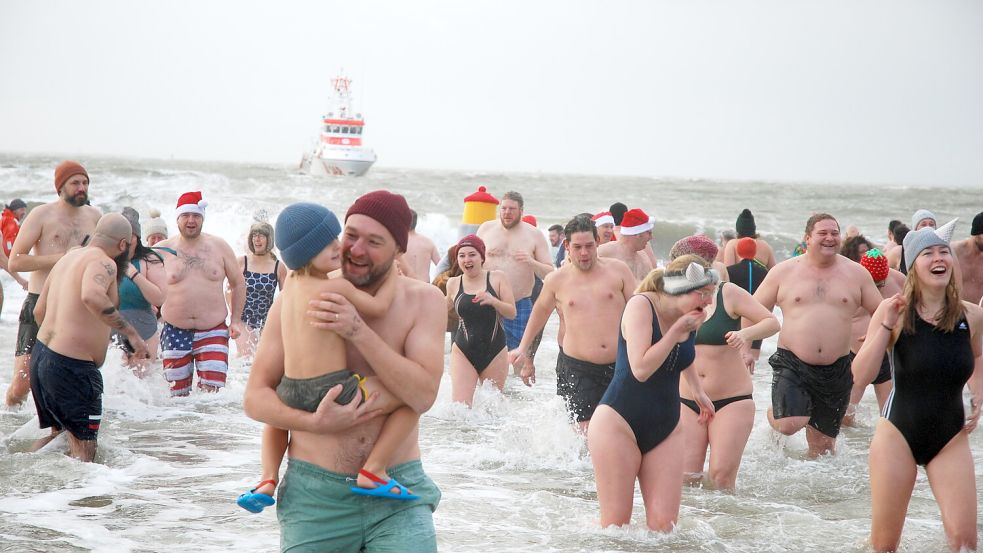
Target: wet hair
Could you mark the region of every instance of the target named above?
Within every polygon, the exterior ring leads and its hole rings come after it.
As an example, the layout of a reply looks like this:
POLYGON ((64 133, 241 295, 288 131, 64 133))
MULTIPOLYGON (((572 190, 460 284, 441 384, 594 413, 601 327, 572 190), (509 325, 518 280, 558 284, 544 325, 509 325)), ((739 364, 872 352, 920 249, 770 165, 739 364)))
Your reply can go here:
POLYGON ((519 192, 513 191, 507 191, 502 195, 502 200, 511 200, 517 202, 520 209, 524 209, 524 201, 522 196, 519 192))
MULTIPOLYGON (((950 277, 945 289, 945 300, 936 327, 944 332, 952 332, 964 315, 964 307, 960 299, 960 287, 959 279, 955 278, 955 273, 950 271, 950 277)), ((903 292, 907 305, 901 319, 902 331, 908 334, 915 334, 915 323, 917 316, 917 305, 922 298, 921 282, 917 274, 917 267, 913 263, 908 272, 903 292)), ((897 330, 892 336, 898 336, 897 330)))
POLYGON ((562 233, 564 232, 564 230, 562 226, 558 224, 553 224, 555 225, 551 225, 548 229, 548 231, 554 231, 562 233))
POLYGON ((809 235, 813 230, 816 224, 821 221, 826 220, 832 220, 837 225, 837 229, 839 230, 839 226, 838 222, 835 217, 827 213, 816 213, 809 217, 806 223, 805 234, 809 235))
POLYGON ((161 255, 151 248, 146 246, 142 243, 142 239, 138 236, 136 239, 136 244, 132 260, 142 260, 148 263, 163 263, 163 259, 161 255))
POLYGON ((893 234, 895 243, 900 246, 903 244, 904 237, 910 232, 910 228, 906 224, 901 223, 894 228, 893 234))
POLYGON ((653 269, 639 284, 634 293, 653 292, 659 294, 664 294, 664 279, 666 272, 672 272, 685 271, 690 264, 695 263, 706 268, 710 266, 706 260, 699 256, 691 254, 686 254, 678 257, 669 262, 664 269, 653 269))
POLYGON ((893 234, 896 228, 897 227, 903 223, 899 220, 893 219, 889 222, 888 229, 888 231, 892 233, 893 234))
POLYGON ((610 206, 608 211, 610 212, 615 222, 615 226, 620 226, 622 222, 624 215, 628 210, 627 206, 620 202, 616 202, 610 206))
POLYGON ((436 275, 432 283, 435 287, 436 285, 446 296, 446 286, 449 279, 463 274, 463 272, 456 260, 457 258, 457 254, 458 246, 455 244, 450 247, 447 252, 447 258, 450 264, 449 269, 436 275))
POLYGON ((596 227, 590 215, 586 214, 581 214, 576 216, 567 223, 563 230, 567 243, 571 239, 574 233, 581 232, 591 232, 595 240, 599 240, 599 235, 596 227))
POLYGON ((840 253, 852 261, 859 263, 861 255, 860 255, 859 250, 860 246, 865 244, 869 250, 875 246, 861 234, 848 238, 843 242, 840 253))
POLYGON ((416 211, 411 209, 410 211, 411 215, 410 229, 413 230, 416 228, 418 219, 418 215, 416 211))

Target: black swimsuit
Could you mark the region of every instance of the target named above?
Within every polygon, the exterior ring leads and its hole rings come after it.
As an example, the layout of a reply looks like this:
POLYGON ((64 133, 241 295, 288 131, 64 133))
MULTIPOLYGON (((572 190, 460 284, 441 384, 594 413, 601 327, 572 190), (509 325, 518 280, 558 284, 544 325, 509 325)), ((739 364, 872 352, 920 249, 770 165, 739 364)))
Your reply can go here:
MULTIPOLYGON (((680 414, 679 378, 682 371, 691 365, 695 357, 695 333, 691 333, 686 341, 675 345, 661 366, 644 382, 638 381, 633 374, 628 358, 626 342, 619 329, 618 352, 614 376, 600 403, 611 407, 626 421, 633 432, 640 451, 644 455, 668 437, 678 425, 680 414)), ((654 307, 649 299, 652 312, 652 345, 663 339, 654 307)))
MULTIPOLYGON (((479 374, 483 371, 506 346, 506 340, 499 313, 490 305, 482 305, 473 301, 476 295, 464 293, 464 284, 462 276, 460 287, 454 301, 454 307, 460 319, 458 330, 454 337, 454 343, 466 357, 479 374)), ((490 273, 486 273, 486 291, 498 299, 498 297, 490 283, 490 273)))
POLYGON ((901 433, 908 445, 917 464, 926 465, 964 428, 965 416, 961 391, 973 373, 975 360, 970 339, 971 334, 968 323, 964 320, 960 321, 953 332, 943 332, 916 316, 914 334, 902 333, 890 353, 894 386, 882 413, 901 433))

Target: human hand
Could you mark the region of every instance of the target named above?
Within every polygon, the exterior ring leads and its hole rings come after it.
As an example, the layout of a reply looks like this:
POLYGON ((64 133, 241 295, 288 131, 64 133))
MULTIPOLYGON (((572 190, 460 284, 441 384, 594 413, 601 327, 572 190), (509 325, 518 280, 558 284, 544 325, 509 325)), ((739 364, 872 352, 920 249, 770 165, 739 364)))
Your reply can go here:
POLYGON ((149 348, 146 342, 134 333, 134 335, 127 338, 128 341, 133 350, 130 355, 131 359, 139 361, 148 360, 150 359, 150 353, 149 348))
POLYGON ((472 302, 483 306, 488 305, 493 305, 495 297, 486 290, 481 290, 474 295, 472 302))
POLYGON ((517 250, 512 253, 513 260, 519 263, 530 263, 534 260, 528 251, 522 250, 517 250))
POLYGON ((667 334, 671 334, 676 342, 684 342, 689 338, 689 334, 698 328, 705 318, 705 312, 695 309, 686 313, 674 322, 667 334))
POLYGON ((742 351, 749 349, 751 342, 746 336, 745 328, 740 330, 728 332, 725 336, 726 341, 729 346, 742 351))
POLYGON ((310 323, 315 327, 331 331, 348 340, 354 340, 364 327, 364 323, 355 308, 343 295, 331 292, 322 292, 319 299, 309 301, 311 309, 307 313, 315 320, 310 323))
POLYGON ((713 418, 715 414, 715 409, 710 399, 705 392, 702 391, 694 397, 700 408, 700 413, 698 417, 698 423, 700 424, 707 425, 713 418))
POLYGON ((753 375, 756 365, 756 361, 752 353, 747 349, 743 349, 740 353, 743 362, 749 373, 753 375))
POLYGON ((234 340, 238 338, 242 334, 243 330, 243 325, 242 321, 233 321, 229 326, 229 337, 234 340))
POLYGON ((965 427, 968 432, 972 432, 977 426, 981 412, 981 405, 983 405, 983 398, 978 397, 974 394, 970 400, 971 410, 969 415, 966 419, 965 427))
POLYGON ((338 384, 327 391, 324 397, 313 414, 314 425, 311 432, 322 434, 338 433, 363 423, 380 415, 383 411, 374 408, 379 396, 378 392, 373 392, 364 402, 360 393, 356 393, 352 401, 345 405, 340 405, 335 401, 344 389, 343 385, 338 384))
POLYGON ((896 293, 892 297, 888 299, 888 305, 889 309, 885 313, 883 324, 889 327, 895 328, 898 323, 901 315, 907 307, 907 302, 904 296, 900 293, 896 293))

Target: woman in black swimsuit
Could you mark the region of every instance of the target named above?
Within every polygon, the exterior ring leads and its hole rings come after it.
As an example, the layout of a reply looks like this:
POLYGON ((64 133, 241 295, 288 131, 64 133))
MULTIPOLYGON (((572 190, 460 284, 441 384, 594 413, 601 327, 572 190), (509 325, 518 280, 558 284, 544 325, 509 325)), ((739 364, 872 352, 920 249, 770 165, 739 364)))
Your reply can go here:
MULTIPOLYGON (((734 489, 742 456, 754 423, 755 406, 751 393, 753 389, 751 374, 755 362, 750 352, 752 341, 767 338, 781 330, 777 318, 740 286, 722 281, 714 295, 714 301, 705 311, 708 315, 695 336, 696 356, 692 367, 700 381, 704 391, 714 403, 715 417, 707 424, 699 424, 700 409, 686 380, 681 378, 679 385, 681 407, 680 424, 684 438, 683 469, 689 483, 702 483, 709 446, 709 484, 718 489, 734 489), (741 329, 741 318, 747 319, 753 326, 741 329)), ((710 248, 700 255, 708 265, 717 254, 715 245, 708 240, 710 248)), ((682 249, 674 246, 670 253, 682 249)))
POLYGON ((446 284, 448 305, 456 312, 460 319, 459 327, 454 336, 450 360, 450 369, 452 384, 452 401, 471 405, 476 385, 489 378, 501 392, 503 388, 508 370, 506 343, 501 318, 511 319, 516 316, 516 308, 512 290, 503 272, 482 269, 485 258, 485 246, 481 239, 472 234, 464 237, 458 242, 456 262, 462 271, 461 275, 449 279, 446 284))
POLYGON ((886 349, 890 358, 894 387, 875 429, 869 456, 872 503, 871 544, 876 551, 894 551, 898 547, 919 464, 923 465, 940 510, 947 541, 951 550, 977 549, 977 503, 974 466, 967 434, 977 426, 983 396, 983 348, 981 344, 983 308, 959 299, 959 281, 953 274, 953 258, 948 244, 953 223, 936 229, 927 228, 909 233, 904 240, 904 255, 908 270, 904 292, 883 301, 872 317, 863 346, 852 364, 857 380, 870 381, 877 372, 886 349), (967 418, 961 397, 967 381, 972 391, 971 410, 967 418))

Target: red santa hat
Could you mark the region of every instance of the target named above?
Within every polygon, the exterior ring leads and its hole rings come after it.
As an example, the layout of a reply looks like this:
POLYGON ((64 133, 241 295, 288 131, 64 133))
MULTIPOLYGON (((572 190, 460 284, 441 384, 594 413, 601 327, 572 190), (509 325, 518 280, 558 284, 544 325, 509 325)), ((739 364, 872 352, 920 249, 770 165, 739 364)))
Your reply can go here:
POLYGON ((193 213, 198 214, 204 217, 207 204, 203 199, 200 191, 188 192, 181 195, 177 201, 176 214, 178 216, 185 213, 193 213))
POLYGON ((605 211, 597 214, 592 217, 592 219, 594 222, 595 226, 599 226, 607 224, 615 225, 613 216, 609 211, 605 211))
POLYGON ((650 217, 641 208, 634 208, 626 212, 622 220, 621 229, 621 234, 628 236, 641 234, 652 229, 654 222, 654 218, 650 217))

